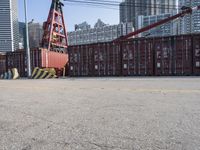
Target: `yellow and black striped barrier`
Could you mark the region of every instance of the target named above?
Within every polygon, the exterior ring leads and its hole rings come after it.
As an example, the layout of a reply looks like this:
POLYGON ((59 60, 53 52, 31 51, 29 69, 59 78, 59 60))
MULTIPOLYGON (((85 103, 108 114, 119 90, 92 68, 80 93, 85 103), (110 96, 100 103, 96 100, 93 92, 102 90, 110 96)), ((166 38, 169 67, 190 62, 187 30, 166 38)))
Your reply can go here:
POLYGON ((31 78, 34 79, 48 79, 57 78, 55 69, 52 68, 48 69, 50 68, 41 69, 37 67, 33 70, 31 78))

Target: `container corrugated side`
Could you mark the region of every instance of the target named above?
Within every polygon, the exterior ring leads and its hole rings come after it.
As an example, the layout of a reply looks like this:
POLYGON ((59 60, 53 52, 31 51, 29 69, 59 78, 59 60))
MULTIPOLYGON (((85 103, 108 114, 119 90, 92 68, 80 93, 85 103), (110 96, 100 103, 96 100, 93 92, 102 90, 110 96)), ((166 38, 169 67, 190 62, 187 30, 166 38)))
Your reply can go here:
POLYGON ((155 64, 154 68, 155 70, 155 75, 160 76, 164 75, 165 76, 172 75, 173 73, 173 69, 172 71, 173 65, 172 67, 173 59, 173 53, 172 38, 170 37, 165 37, 161 38, 154 38, 154 46, 155 54, 154 58, 155 64))
POLYGON ((196 75, 200 75, 200 36, 198 35, 194 35, 193 38, 193 74, 196 75))
POLYGON ((183 35, 179 36, 174 36, 173 39, 174 39, 173 42, 174 47, 173 51, 174 63, 173 61, 174 68, 173 73, 174 71, 174 75, 192 75, 192 68, 193 64, 192 59, 192 54, 193 50, 192 45, 192 39, 190 35, 183 35))
POLYGON ((0 53, 0 75, 6 72, 7 71, 6 62, 6 54, 4 53, 0 53))

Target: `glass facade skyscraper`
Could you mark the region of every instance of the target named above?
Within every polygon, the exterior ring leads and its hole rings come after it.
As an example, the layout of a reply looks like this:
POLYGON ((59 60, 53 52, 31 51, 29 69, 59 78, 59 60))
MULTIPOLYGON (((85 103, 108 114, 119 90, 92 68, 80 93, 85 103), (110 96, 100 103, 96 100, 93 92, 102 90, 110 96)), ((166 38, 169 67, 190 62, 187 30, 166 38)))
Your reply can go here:
POLYGON ((19 45, 19 28, 18 21, 17 0, 0 0, 0 52, 4 52, 13 51, 17 49, 18 49, 19 45))

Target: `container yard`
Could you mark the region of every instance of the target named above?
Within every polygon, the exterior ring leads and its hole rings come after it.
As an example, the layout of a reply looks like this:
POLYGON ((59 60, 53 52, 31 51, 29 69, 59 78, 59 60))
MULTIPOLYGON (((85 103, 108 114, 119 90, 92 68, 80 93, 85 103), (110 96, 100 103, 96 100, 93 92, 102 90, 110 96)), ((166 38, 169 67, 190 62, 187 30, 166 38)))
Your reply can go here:
MULTIPOLYGON (((0 19, 4 21, 0 26, 0 50, 5 49, 0 54, 0 150, 200 150, 200 144, 200 52, 200 32, 187 32, 187 34, 172 34, 165 36, 162 31, 158 36, 151 36, 153 29, 159 28, 158 32, 164 30, 168 32, 179 29, 177 22, 183 21, 184 16, 191 21, 196 17, 194 13, 200 10, 200 6, 195 6, 190 0, 190 6, 177 7, 168 1, 168 9, 174 10, 173 15, 168 12, 167 18, 159 18, 167 15, 165 14, 147 16, 139 15, 139 13, 147 10, 133 8, 140 20, 138 24, 142 25, 142 18, 150 23, 139 29, 135 29, 134 22, 121 23, 117 25, 108 25, 99 19, 92 29, 86 22, 75 26, 75 32, 67 33, 63 11, 64 1, 68 4, 75 4, 79 3, 95 6, 110 6, 106 8, 120 7, 120 17, 124 18, 133 12, 132 8, 136 3, 129 10, 127 3, 131 2, 125 0, 121 2, 100 0, 83 1, 71 0, 52 0, 47 20, 41 25, 36 23, 37 27, 33 27, 30 33, 33 37, 28 37, 28 27, 34 20, 27 22, 27 10, 26 5, 31 4, 32 9, 34 1, 28 3, 24 0, 25 18, 25 23, 21 22, 20 25, 26 29, 26 41, 23 48, 17 50, 17 45, 14 41, 17 36, 10 36, 8 32, 15 32, 17 16, 14 0, 7 2, 3 0, 0 4, 0 19), (30 38, 37 44, 36 48, 29 48, 30 38), (42 39, 37 41, 41 32, 43 33, 42 39), (38 27, 40 34, 34 34, 38 27), (7 16, 15 20, 9 22, 7 16), (87 27, 82 27, 84 23, 87 27), (6 33, 7 37, 2 36, 6 33), (177 9, 176 13, 173 8, 177 9), (169 26, 172 21, 173 25, 169 26)), ((161 12, 165 5, 164 1, 157 6, 154 0, 155 5, 147 11, 161 12)), ((38 16, 43 17, 41 6, 45 4, 45 0, 36 5, 36 10, 41 10, 38 16)), ((67 14, 75 20, 74 16, 78 13, 77 5, 73 5, 77 8, 67 14)), ((82 14, 78 16, 83 20, 84 12, 80 9, 82 14)), ((144 0, 138 5, 143 8, 144 0)), ((128 18, 132 19, 132 15, 128 18)))

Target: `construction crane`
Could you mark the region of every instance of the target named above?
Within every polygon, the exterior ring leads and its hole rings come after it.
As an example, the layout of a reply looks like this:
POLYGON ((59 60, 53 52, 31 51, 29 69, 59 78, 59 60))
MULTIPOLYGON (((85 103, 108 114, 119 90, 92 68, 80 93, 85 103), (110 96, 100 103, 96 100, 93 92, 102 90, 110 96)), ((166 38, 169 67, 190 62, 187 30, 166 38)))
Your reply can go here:
POLYGON ((185 7, 185 6, 181 8, 182 10, 183 11, 173 16, 171 16, 158 22, 154 23, 143 28, 139 29, 124 36, 122 36, 114 40, 114 42, 118 42, 124 40, 125 40, 132 37, 137 35, 143 32, 147 31, 151 29, 159 26, 164 24, 168 22, 176 19, 180 17, 183 17, 188 14, 192 14, 194 10, 195 11, 200 9, 200 5, 192 8, 188 7, 185 7))
POLYGON ((50 51, 59 51, 66 52, 67 50, 68 45, 67 36, 67 32, 65 27, 63 11, 62 8, 65 5, 59 0, 52 0, 52 1, 48 17, 46 22, 43 23, 43 29, 44 31, 41 45, 44 49, 45 48, 50 51))

